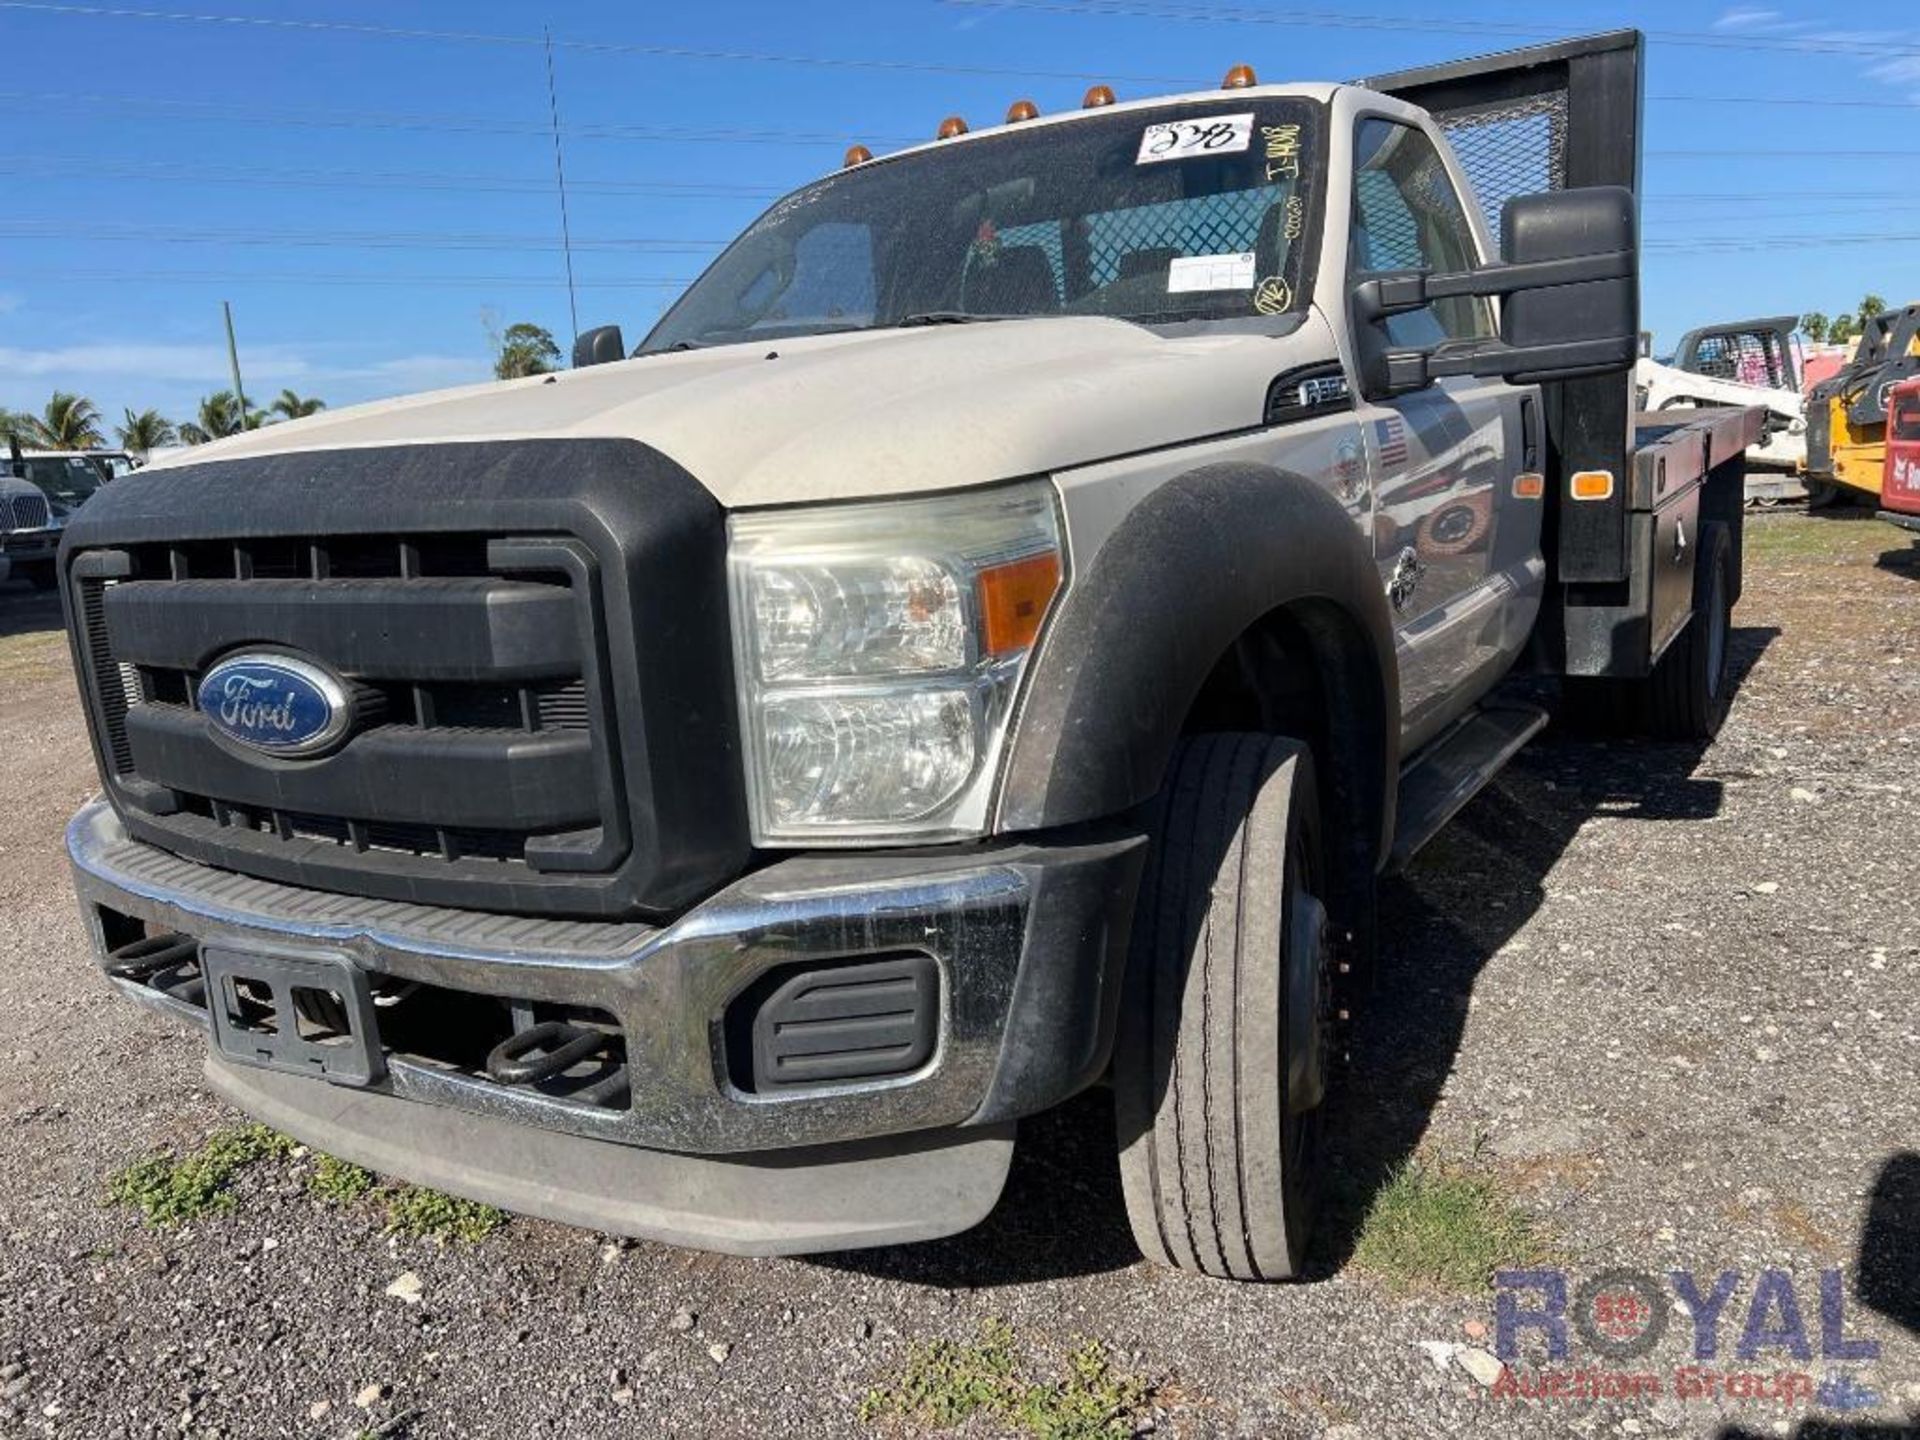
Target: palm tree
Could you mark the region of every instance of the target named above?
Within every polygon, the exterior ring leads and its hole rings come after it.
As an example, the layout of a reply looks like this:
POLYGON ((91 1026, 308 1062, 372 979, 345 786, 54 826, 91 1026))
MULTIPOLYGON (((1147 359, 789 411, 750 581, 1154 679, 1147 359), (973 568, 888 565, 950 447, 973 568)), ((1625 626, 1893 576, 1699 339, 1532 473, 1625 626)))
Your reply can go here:
POLYGON ((54 391, 41 416, 27 418, 27 434, 31 441, 42 448, 54 450, 82 450, 102 447, 105 443, 99 414, 91 399, 68 392, 54 391))
POLYGON ((0 446, 16 440, 24 446, 29 440, 29 416, 0 407, 0 446))
POLYGON ((297 419, 312 415, 326 407, 326 401, 316 398, 303 398, 289 388, 284 388, 270 405, 270 410, 286 419, 297 419))
POLYGON ((201 400, 195 421, 180 423, 177 436, 187 445, 198 445, 237 434, 243 430, 259 428, 266 421, 266 411, 249 409, 242 418, 239 404, 231 390, 219 390, 201 400))
POLYGON ((116 434, 123 448, 145 460, 153 449, 174 443, 177 438, 176 427, 156 410, 148 409, 137 414, 127 407, 124 423, 116 427, 116 434))

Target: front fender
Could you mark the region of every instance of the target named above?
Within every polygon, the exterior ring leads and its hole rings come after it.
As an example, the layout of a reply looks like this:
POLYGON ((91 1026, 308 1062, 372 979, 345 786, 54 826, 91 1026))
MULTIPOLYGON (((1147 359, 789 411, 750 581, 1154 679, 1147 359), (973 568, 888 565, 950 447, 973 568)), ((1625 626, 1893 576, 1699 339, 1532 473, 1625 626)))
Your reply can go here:
POLYGON ((1368 537, 1331 493, 1302 476, 1258 464, 1224 463, 1197 468, 1157 488, 1128 515, 1069 588, 1036 658, 1012 739, 1000 804, 1001 830, 1033 830, 1114 815, 1155 794, 1186 718, 1211 670, 1238 638, 1280 607, 1315 601, 1318 613, 1338 613, 1358 637, 1372 678, 1371 696, 1345 698, 1382 707, 1365 730, 1377 731, 1377 766, 1369 764, 1382 822, 1379 854, 1385 855, 1393 825, 1393 785, 1398 769, 1399 703, 1391 618, 1368 537))

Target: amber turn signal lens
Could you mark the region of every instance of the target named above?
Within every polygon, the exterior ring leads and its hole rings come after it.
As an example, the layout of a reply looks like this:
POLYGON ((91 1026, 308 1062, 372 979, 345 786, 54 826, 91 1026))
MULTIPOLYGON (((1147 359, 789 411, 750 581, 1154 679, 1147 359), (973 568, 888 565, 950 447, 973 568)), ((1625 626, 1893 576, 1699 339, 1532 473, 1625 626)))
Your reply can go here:
POLYGON ((1006 115, 1006 123, 1016 123, 1037 118, 1040 112, 1035 104, 1030 100, 1022 99, 1014 102, 1009 108, 1006 115))
POLYGON ((1254 87, 1258 83, 1254 69, 1250 65, 1238 64, 1229 69, 1224 78, 1221 88, 1229 90, 1254 87))
POLYGON ((1545 483, 1544 476, 1535 472, 1522 472, 1515 477, 1513 484, 1513 494, 1519 499, 1541 499, 1545 492, 1545 483))
POLYGON ((1604 470, 1576 471, 1570 478, 1570 493, 1572 499, 1582 501, 1602 501, 1612 498, 1615 482, 1613 473, 1604 470))
POLYGON ((956 115, 948 117, 942 121, 938 129, 936 138, 942 140, 958 137, 968 132, 968 126, 962 117, 956 115))
POLYGON ((855 144, 846 150, 843 160, 843 169, 865 163, 873 158, 870 150, 865 145, 855 144))
POLYGON ((1096 85, 1089 88, 1083 96, 1082 108, 1093 108, 1112 105, 1117 101, 1112 89, 1105 85, 1096 85))
POLYGON ((1058 552, 1049 551, 980 571, 977 581, 985 649, 989 655, 1002 656, 1028 649, 1036 639, 1052 598, 1060 584, 1061 564, 1058 552))

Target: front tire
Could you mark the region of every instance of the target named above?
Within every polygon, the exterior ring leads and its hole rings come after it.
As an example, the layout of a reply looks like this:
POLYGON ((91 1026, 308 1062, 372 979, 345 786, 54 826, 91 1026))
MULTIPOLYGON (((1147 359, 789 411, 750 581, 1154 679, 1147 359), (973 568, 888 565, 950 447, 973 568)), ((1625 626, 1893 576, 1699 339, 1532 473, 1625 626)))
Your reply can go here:
POLYGON ((1277 1281, 1301 1274, 1323 1177, 1322 1118, 1331 1053, 1329 927, 1319 895, 1326 882, 1311 753, 1295 742, 1258 734, 1211 734, 1183 742, 1155 805, 1152 845, 1138 903, 1113 1074, 1123 1190, 1135 1238, 1148 1259, 1222 1278, 1277 1281))

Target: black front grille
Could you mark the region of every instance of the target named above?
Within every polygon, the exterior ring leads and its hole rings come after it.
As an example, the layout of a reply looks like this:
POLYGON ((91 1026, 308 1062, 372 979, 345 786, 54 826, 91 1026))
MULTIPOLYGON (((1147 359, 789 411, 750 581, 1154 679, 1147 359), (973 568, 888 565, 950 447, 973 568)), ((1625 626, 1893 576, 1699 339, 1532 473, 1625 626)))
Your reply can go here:
POLYGON ((51 515, 49 502, 42 493, 15 492, 0 494, 0 532, 46 529, 50 525, 51 515))
POLYGON ((361 863, 385 875, 524 871, 531 879, 554 850, 571 870, 616 834, 606 723, 597 723, 589 563, 573 541, 475 535, 354 535, 173 542, 87 552, 76 570, 79 614, 111 770, 145 822, 233 868, 254 868, 277 851, 306 863, 327 850, 335 872, 361 863), (229 654, 265 647, 309 657, 339 674, 353 688, 357 731, 337 755, 291 765, 224 743, 198 709, 198 687, 208 668, 229 654))
POLYGON ((750 860, 725 597, 725 514, 709 492, 669 458, 632 440, 523 440, 371 447, 192 462, 102 490, 73 516, 61 553, 77 660, 107 793, 131 836, 201 863, 307 888, 458 909, 537 915, 654 919, 680 911, 740 873, 750 860), (196 708, 198 687, 219 661, 254 650, 286 651, 331 671, 351 694, 349 735, 325 754, 275 759, 220 736, 196 708))

